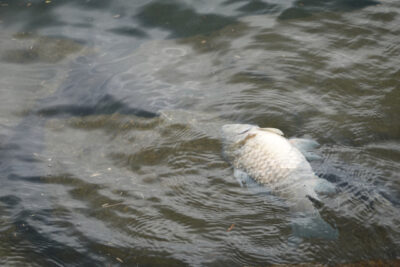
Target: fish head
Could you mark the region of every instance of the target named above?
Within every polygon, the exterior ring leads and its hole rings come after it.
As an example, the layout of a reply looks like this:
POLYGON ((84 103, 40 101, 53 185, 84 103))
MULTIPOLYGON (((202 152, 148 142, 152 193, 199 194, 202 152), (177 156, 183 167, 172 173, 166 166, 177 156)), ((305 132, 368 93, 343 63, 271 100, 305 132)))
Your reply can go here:
POLYGON ((240 152, 240 148, 245 142, 250 135, 250 134, 260 128, 256 125, 244 124, 227 124, 222 126, 222 132, 223 152, 224 158, 228 161, 232 163, 233 161, 240 152))
MULTIPOLYGON (((224 158, 228 161, 232 163, 239 157, 243 151, 242 147, 243 148, 247 146, 249 142, 253 144, 254 149, 254 144, 265 143, 262 145, 265 145, 267 139, 270 146, 272 143, 272 149, 280 149, 280 144, 286 144, 287 140, 282 136, 283 134, 281 130, 274 128, 260 128, 259 126, 250 124, 227 124, 222 126, 222 136, 223 152, 224 158), (277 140, 280 142, 275 142, 277 140)), ((259 145, 255 145, 256 148, 259 145)))
POLYGON ((244 138, 253 130, 259 129, 259 127, 255 125, 247 124, 227 124, 222 126, 222 134, 223 140, 225 144, 229 144, 236 143, 240 141, 244 138))

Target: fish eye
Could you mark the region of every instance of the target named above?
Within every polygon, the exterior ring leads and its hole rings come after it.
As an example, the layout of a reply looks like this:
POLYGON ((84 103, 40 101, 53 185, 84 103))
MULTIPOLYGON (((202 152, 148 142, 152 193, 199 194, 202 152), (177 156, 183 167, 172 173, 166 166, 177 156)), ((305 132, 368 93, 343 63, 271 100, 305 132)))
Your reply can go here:
POLYGON ((238 134, 243 134, 249 131, 251 129, 249 128, 248 128, 243 131, 238 134))

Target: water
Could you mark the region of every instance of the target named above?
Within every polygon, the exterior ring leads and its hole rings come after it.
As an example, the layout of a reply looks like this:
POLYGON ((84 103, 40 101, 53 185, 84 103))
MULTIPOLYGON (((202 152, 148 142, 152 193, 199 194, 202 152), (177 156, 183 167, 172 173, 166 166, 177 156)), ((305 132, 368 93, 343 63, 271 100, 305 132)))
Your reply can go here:
POLYGON ((2 1, 0 5, 0 94, 2 102, 0 109, 0 263, 5 266, 146 265, 229 266, 316 263, 333 265, 369 261, 398 264, 400 246, 400 162, 400 72, 398 67, 400 48, 400 6, 397 1, 345 0, 315 1, 112 1, 2 1), (311 162, 315 173, 337 185, 338 195, 324 198, 321 216, 339 231, 337 240, 300 239, 293 235, 290 225, 290 215, 284 202, 263 194, 255 194, 238 185, 229 164, 223 159, 218 129, 223 124, 233 122, 280 128, 287 136, 312 138, 322 145, 316 152, 323 160, 311 162))

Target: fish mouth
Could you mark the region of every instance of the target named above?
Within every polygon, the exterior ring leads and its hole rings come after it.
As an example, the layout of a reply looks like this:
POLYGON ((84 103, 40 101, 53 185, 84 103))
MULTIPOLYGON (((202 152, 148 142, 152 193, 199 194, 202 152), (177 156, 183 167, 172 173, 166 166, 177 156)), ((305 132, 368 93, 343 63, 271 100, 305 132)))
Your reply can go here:
POLYGON ((253 128, 258 126, 254 125, 248 124, 227 124, 222 126, 222 133, 225 135, 238 135, 243 134, 247 132, 253 128))

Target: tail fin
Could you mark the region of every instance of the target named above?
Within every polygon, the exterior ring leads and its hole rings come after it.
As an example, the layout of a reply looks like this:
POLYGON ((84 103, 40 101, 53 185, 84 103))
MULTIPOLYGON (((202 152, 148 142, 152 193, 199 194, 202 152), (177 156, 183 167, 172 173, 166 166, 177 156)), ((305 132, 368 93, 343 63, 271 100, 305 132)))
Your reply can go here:
POLYGON ((329 224, 323 220, 319 213, 313 213, 308 216, 300 215, 293 215, 291 224, 292 228, 292 232, 294 236, 307 239, 307 238, 316 239, 334 240, 338 238, 338 230, 334 228, 329 224))

